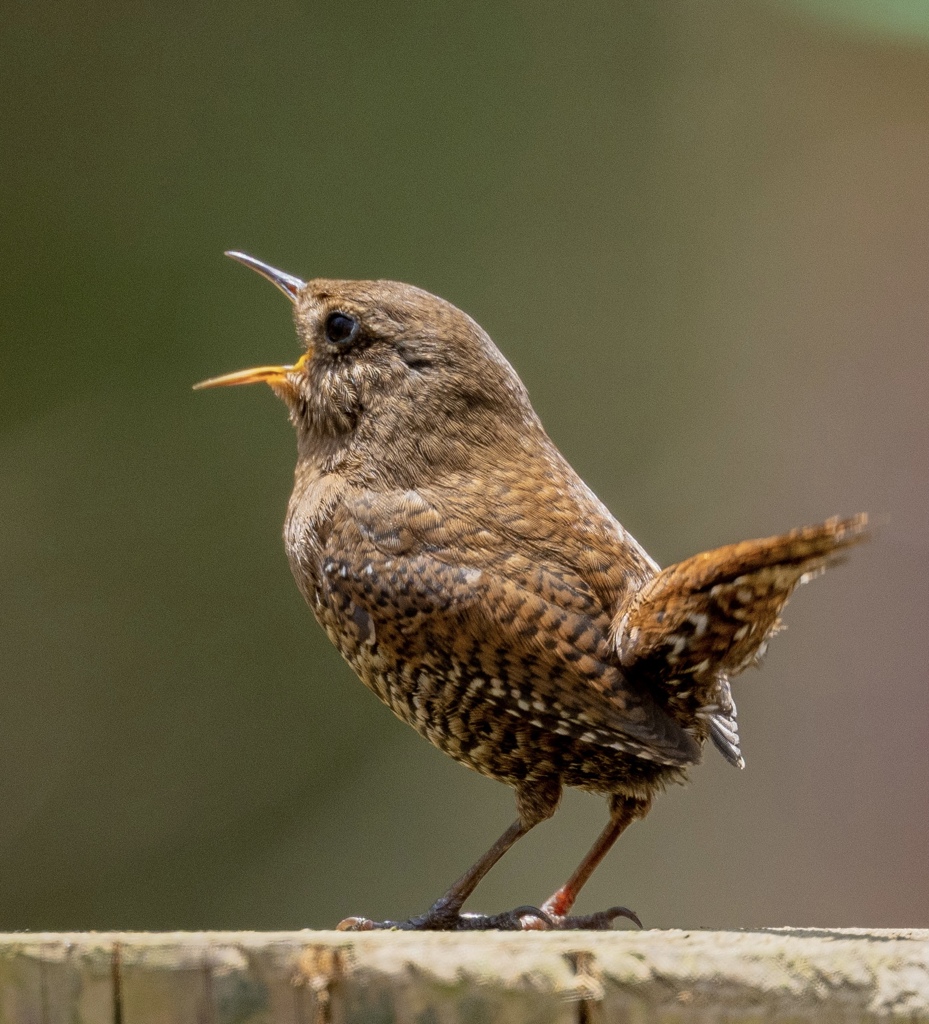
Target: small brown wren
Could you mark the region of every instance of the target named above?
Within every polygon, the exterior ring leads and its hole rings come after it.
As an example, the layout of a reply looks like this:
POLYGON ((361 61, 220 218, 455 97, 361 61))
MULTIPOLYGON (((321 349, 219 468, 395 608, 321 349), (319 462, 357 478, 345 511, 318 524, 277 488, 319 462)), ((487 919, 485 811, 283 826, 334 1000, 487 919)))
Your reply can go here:
POLYGON ((585 916, 568 916, 580 890, 625 827, 648 812, 654 795, 671 782, 682 782, 709 739, 735 767, 743 764, 729 679, 760 659, 792 589, 821 571, 866 534, 864 514, 708 551, 662 570, 580 479, 544 431, 519 377, 480 326, 451 304, 416 287, 388 281, 301 280, 239 252, 227 254, 266 277, 290 299, 304 353, 293 365, 261 367, 207 380, 197 387, 266 382, 287 405, 297 436, 297 467, 283 535, 296 583, 326 634, 365 684, 399 717, 455 760, 515 788, 518 817, 496 842, 424 915, 400 923, 348 918, 342 929, 605 928, 618 917, 638 918, 623 906, 585 916), (556 812, 564 785, 606 795, 610 821, 568 882, 538 907, 521 907, 492 917, 462 912, 463 904, 489 869, 521 836, 556 812))

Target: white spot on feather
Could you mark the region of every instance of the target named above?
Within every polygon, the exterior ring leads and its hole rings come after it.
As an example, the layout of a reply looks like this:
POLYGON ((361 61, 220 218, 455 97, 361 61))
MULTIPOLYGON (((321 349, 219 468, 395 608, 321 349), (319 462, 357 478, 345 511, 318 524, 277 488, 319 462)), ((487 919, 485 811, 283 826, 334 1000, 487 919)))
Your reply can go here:
POLYGON ((702 637, 705 633, 710 619, 706 613, 693 613, 689 616, 689 620, 694 626, 694 636, 698 638, 702 637))

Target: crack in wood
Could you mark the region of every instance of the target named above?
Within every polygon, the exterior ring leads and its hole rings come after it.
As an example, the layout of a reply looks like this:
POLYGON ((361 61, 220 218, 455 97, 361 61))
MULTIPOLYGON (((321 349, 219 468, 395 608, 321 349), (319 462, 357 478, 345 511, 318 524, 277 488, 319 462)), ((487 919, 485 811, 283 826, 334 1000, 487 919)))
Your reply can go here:
POLYGON ((122 993, 122 954, 120 942, 115 942, 112 947, 111 962, 111 968, 113 1003, 113 1024, 124 1024, 124 1013, 122 993))
POLYGON ((579 997, 577 1003, 577 1024, 601 1024, 603 1019, 602 1014, 603 986, 602 973, 595 954, 588 950, 578 950, 565 953, 564 955, 574 974, 577 992, 579 997))

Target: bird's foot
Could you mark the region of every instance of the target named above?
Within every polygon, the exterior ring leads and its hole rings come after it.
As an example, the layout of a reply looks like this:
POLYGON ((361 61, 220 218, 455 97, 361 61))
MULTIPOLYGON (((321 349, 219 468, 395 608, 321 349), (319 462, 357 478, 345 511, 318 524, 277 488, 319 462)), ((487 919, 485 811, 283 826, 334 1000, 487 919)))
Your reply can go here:
POLYGON ((495 915, 461 913, 459 908, 436 904, 426 914, 403 921, 388 921, 376 922, 363 917, 348 917, 337 926, 337 930, 350 931, 385 930, 463 931, 480 930, 546 931, 551 930, 609 930, 614 920, 624 917, 632 921, 641 929, 642 924, 635 912, 619 905, 590 915, 557 915, 543 908, 523 906, 495 915))
POLYGON ((461 913, 459 908, 437 903, 425 914, 403 921, 386 921, 378 922, 362 917, 348 917, 337 925, 337 930, 348 931, 391 930, 458 931, 481 930, 525 930, 526 926, 522 922, 526 920, 538 921, 541 928, 546 928, 552 919, 544 910, 533 906, 524 906, 496 915, 487 915, 472 913, 461 913))

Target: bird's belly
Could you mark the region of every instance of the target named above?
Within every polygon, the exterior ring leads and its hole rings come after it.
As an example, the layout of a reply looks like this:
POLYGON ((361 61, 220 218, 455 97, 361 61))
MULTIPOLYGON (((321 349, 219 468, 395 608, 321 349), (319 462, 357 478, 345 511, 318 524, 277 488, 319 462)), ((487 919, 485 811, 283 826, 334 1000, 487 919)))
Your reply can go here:
POLYGON ((395 641, 381 646, 374 629, 359 612, 351 618, 351 628, 347 628, 344 615, 336 617, 319 608, 316 613, 328 636, 362 681, 400 718, 450 757, 484 775, 513 786, 558 778, 565 785, 596 792, 621 793, 646 798, 656 784, 683 780, 683 771, 594 743, 586 742, 533 723, 530 716, 499 692, 499 681, 489 679, 433 647, 430 657, 403 658, 395 641))

